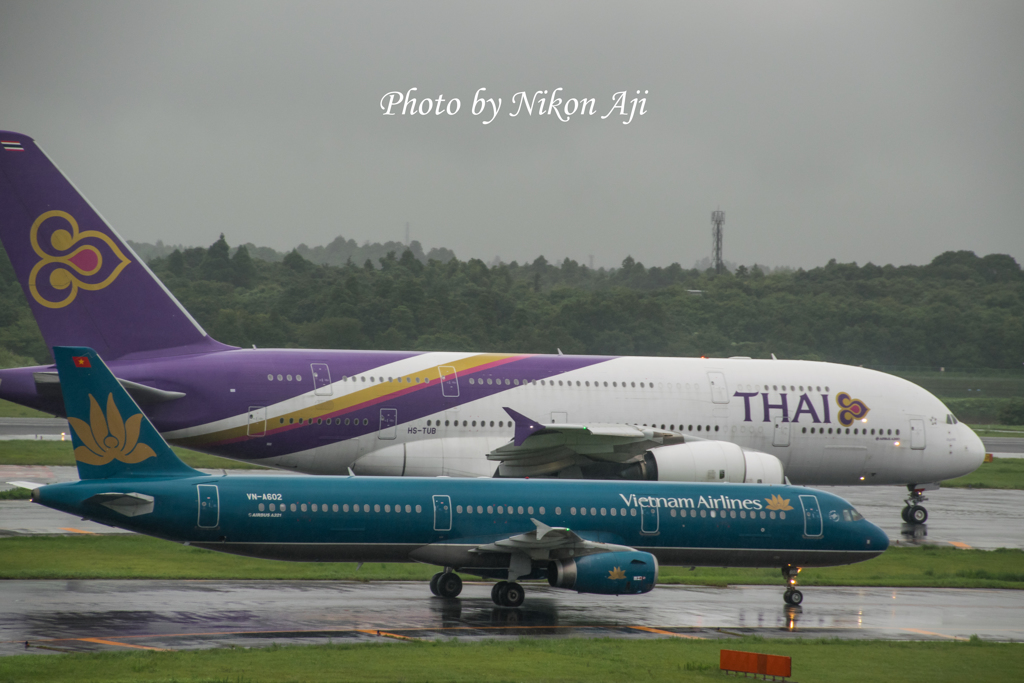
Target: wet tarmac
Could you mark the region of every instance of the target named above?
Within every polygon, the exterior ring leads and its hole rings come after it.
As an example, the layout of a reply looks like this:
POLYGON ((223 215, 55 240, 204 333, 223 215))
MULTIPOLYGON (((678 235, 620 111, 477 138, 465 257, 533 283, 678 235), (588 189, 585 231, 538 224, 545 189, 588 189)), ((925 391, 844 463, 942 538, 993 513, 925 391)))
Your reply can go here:
POLYGON ((986 640, 1017 641, 1024 639, 1024 591, 810 587, 806 589, 802 607, 786 608, 781 601, 782 587, 757 586, 724 588, 661 586, 648 595, 622 597, 581 595, 547 586, 527 584, 527 600, 521 608, 498 608, 490 601, 490 584, 467 582, 459 599, 430 597, 425 583, 166 581, 7 581, 0 583, 0 655, 129 649, 193 649, 214 647, 368 641, 382 639, 474 639, 531 636, 558 637, 683 638, 729 639, 738 636, 913 640, 960 640, 975 634, 986 640))
POLYGON ((995 454, 997 456, 1009 454, 1024 454, 1024 438, 1018 437, 986 437, 982 439, 986 452, 995 454))
POLYGON ((59 438, 62 433, 70 436, 70 428, 66 419, 60 418, 0 418, 0 439, 32 439, 42 436, 59 438))

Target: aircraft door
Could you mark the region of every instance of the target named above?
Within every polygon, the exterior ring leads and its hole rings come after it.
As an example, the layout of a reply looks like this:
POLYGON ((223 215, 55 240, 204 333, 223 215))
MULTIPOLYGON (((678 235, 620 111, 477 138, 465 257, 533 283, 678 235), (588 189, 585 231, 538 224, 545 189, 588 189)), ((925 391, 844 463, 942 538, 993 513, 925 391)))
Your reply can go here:
POLYGON ((786 422, 782 416, 777 416, 774 418, 773 439, 773 446, 782 447, 788 447, 790 444, 790 436, 791 426, 789 422, 786 422))
POLYGON ((450 366, 438 366, 441 382, 442 396, 452 398, 460 397, 459 387, 457 373, 454 367, 450 366))
POLYGON ((393 408, 382 408, 380 411, 380 421, 379 425, 378 438, 382 440, 392 440, 396 438, 398 421, 397 414, 397 409, 393 408))
POLYGON ((641 533, 647 535, 656 535, 659 531, 659 507, 641 507, 641 533))
POLYGON ((251 437, 261 437, 265 435, 266 429, 266 407, 260 406, 250 406, 248 416, 247 435, 251 437))
POLYGON ((729 403, 729 395, 726 380, 723 372, 708 372, 707 374, 711 388, 712 398, 713 403, 718 404, 725 404, 729 403))
POLYGON ((314 386, 314 394, 317 396, 328 396, 332 395, 332 388, 329 368, 327 364, 323 363, 312 363, 311 368, 314 386))
POLYGON ((197 485, 198 495, 198 526, 201 528, 214 528, 218 526, 219 522, 219 491, 217 485, 207 485, 197 485))
POLYGON ((446 495, 433 495, 434 517, 434 531, 450 531, 452 524, 452 517, 450 496, 446 495))
POLYGON ((804 526, 804 538, 821 538, 823 534, 823 523, 820 509, 817 497, 813 495, 800 495, 799 497, 803 512, 804 526))
POLYGON ((923 419, 910 419, 911 439, 911 448, 915 450, 923 450, 926 446, 925 424, 923 419))

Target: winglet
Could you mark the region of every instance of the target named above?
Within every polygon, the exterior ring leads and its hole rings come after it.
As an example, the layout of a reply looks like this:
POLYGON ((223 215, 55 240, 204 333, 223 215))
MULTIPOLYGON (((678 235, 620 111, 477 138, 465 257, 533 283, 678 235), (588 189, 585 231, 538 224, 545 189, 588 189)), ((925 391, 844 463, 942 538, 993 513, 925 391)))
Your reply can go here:
POLYGON ((535 433, 544 429, 544 426, 529 418, 505 406, 504 409, 512 418, 515 424, 514 446, 520 446, 528 438, 535 433))

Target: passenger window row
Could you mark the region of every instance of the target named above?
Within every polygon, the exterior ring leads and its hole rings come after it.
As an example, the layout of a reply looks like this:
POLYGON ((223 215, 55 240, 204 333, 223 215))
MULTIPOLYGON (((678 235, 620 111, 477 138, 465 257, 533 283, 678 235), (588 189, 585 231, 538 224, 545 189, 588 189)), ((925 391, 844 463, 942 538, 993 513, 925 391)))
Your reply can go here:
MULTIPOLYGON (((344 504, 340 506, 335 503, 329 507, 327 503, 320 505, 303 503, 299 504, 293 503, 289 504, 283 503, 278 504, 270 503, 269 508, 270 512, 278 511, 305 512, 309 511, 316 512, 340 512, 371 512, 371 504, 344 504)), ((412 513, 414 508, 416 513, 422 513, 422 505, 405 505, 397 504, 393 506, 387 503, 383 507, 385 513, 403 513, 412 513)), ((381 504, 373 504, 372 508, 373 512, 381 513, 381 504)), ((263 512, 266 508, 264 503, 259 503, 258 510, 263 512)))
MULTIPOLYGON (((270 512, 280 511, 303 512, 360 512, 367 513, 371 511, 371 504, 319 504, 273 503, 265 504, 261 502, 258 506, 258 511, 264 511, 269 507, 270 512)), ((570 516, 609 516, 637 516, 637 508, 618 508, 570 507, 569 512, 570 516)), ((534 506, 487 505, 486 514, 510 515, 515 514, 534 514, 534 506)), ((689 509, 689 517, 714 518, 737 518, 737 510, 705 510, 689 509)), ((383 504, 384 513, 422 513, 422 505, 383 504)), ((749 519, 776 519, 776 513, 779 519, 786 520, 786 512, 766 511, 749 511, 749 519)), ((474 506, 456 505, 457 514, 474 515, 474 506)), ((846 521, 856 521, 863 518, 855 511, 844 510, 843 514, 846 521)), ((686 517, 688 511, 684 509, 666 508, 671 517, 686 517)), ((480 515, 485 514, 485 507, 479 504, 475 509, 475 514, 480 515)), ((382 508, 381 504, 372 504, 372 511, 379 514, 382 508)), ((748 511, 740 510, 738 515, 740 519, 747 519, 748 511)), ((555 515, 562 515, 562 508, 557 506, 554 510, 555 515)), ((545 506, 537 508, 540 515, 546 514, 545 506)))
MULTIPOLYGON (((894 434, 894 429, 877 428, 877 435, 882 436, 900 436, 900 430, 896 429, 894 434)), ((869 428, 853 428, 852 435, 869 435, 869 428)), ((810 431, 811 434, 826 434, 826 428, 822 427, 816 428, 811 426, 810 431)), ((843 428, 835 428, 835 434, 839 435, 844 433, 843 428)), ((870 428, 870 435, 876 435, 876 428, 870 428)), ((851 428, 845 428, 845 435, 851 434, 851 428)), ((802 433, 808 433, 808 427, 802 427, 802 433)), ((827 434, 833 434, 833 427, 827 429, 827 434)))

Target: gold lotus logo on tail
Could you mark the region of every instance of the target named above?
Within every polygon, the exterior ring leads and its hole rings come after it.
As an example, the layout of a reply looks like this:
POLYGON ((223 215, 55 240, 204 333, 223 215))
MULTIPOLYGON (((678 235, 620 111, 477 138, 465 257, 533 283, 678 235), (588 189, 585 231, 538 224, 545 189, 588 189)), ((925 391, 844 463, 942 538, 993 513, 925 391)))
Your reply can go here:
POLYGON ((784 511, 793 510, 794 508, 789 505, 789 499, 784 499, 779 495, 774 495, 769 498, 765 499, 768 503, 766 510, 775 510, 784 511))
POLYGON ((108 394, 107 407, 105 416, 96 399, 90 394, 90 423, 71 416, 68 420, 76 435, 83 444, 75 449, 76 460, 92 465, 101 466, 117 460, 127 464, 136 464, 157 454, 147 445, 138 443, 142 417, 141 412, 131 416, 124 422, 113 400, 112 394, 108 394))
POLYGON ((624 570, 619 567, 615 567, 611 570, 610 570, 608 578, 611 580, 619 580, 627 578, 624 570))

